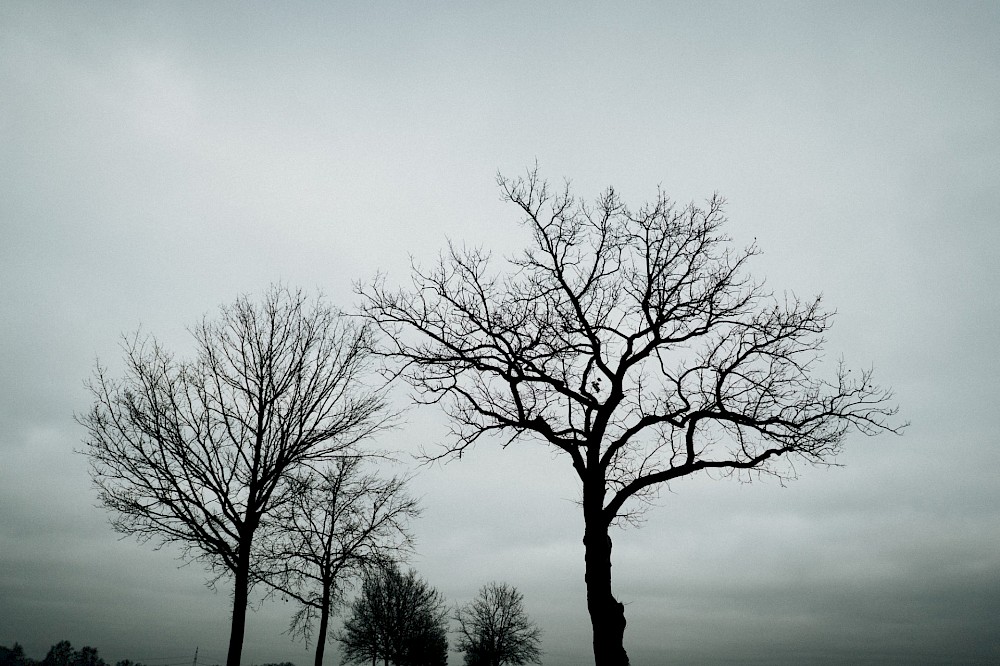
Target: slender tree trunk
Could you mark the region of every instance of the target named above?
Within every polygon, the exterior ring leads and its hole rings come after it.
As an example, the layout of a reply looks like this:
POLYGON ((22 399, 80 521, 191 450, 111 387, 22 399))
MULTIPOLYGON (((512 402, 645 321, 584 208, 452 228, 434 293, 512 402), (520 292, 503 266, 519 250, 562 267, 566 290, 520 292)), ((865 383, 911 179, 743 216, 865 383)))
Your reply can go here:
POLYGON ((233 608, 230 640, 227 658, 226 666, 240 666, 242 649, 244 639, 246 615, 249 587, 249 547, 240 546, 237 569, 234 573, 233 608))
POLYGON ((614 598, 611 588, 611 542, 608 530, 608 526, 600 516, 595 517, 585 512, 585 573, 588 607, 591 618, 593 633, 593 646, 596 666, 628 666, 629 660, 623 644, 625 626, 624 605, 614 598))
POLYGON ((320 614, 320 621, 317 639, 315 659, 314 666, 322 666, 327 637, 330 608, 330 598, 331 594, 330 585, 325 579, 324 581, 322 595, 322 604, 320 614))

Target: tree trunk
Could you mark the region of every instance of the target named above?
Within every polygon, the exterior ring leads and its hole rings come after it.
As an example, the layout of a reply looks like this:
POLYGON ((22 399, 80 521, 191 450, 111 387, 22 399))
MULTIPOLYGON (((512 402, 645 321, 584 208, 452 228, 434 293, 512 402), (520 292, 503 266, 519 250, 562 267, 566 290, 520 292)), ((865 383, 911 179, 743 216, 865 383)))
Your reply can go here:
POLYGON ((240 547, 237 569, 234 573, 233 608, 232 613, 231 633, 226 666, 240 666, 242 649, 244 638, 246 615, 249 587, 249 548, 240 547))
POLYGON ((314 666, 322 666, 327 637, 330 608, 330 597, 331 595, 330 584, 324 580, 320 613, 320 621, 317 639, 315 658, 314 666))
POLYGON ((611 542, 608 531, 608 526, 601 517, 585 516, 586 525, 584 538, 585 552, 585 573, 588 607, 591 618, 593 633, 593 646, 596 666, 628 666, 629 660, 623 645, 623 639, 626 622, 624 614, 624 605, 614 598, 611 588, 611 542))

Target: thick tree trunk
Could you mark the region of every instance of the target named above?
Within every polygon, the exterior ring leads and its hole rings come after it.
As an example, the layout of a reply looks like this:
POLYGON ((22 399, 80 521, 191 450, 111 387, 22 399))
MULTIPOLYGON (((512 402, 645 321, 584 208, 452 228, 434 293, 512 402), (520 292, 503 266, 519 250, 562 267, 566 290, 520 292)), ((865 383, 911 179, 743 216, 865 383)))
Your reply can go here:
POLYGON ((322 595, 322 602, 319 629, 317 639, 315 658, 314 666, 322 666, 328 630, 328 626, 330 610, 330 600, 331 592, 329 583, 324 583, 322 595))
POLYGON ((601 518, 585 517, 586 523, 584 540, 585 550, 585 573, 588 607, 591 618, 593 633, 593 646, 596 666, 628 666, 629 660, 623 644, 625 626, 624 605, 614 598, 611 588, 611 542, 608 531, 608 527, 601 518))
POLYGON ((249 548, 241 548, 237 569, 234 573, 233 608, 232 613, 231 633, 226 666, 240 666, 242 649, 244 638, 246 615, 249 587, 249 548))

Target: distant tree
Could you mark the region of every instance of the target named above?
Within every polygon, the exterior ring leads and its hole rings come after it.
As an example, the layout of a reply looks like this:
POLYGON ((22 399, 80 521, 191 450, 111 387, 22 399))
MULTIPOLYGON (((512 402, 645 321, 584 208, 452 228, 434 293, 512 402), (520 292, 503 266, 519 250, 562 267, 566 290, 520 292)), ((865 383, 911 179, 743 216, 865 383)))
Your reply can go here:
POLYGON ((344 664, 375 664, 380 661, 398 666, 445 666, 447 662, 448 611, 440 593, 425 582, 412 569, 405 575, 394 565, 369 575, 364 580, 360 594, 351 607, 351 613, 337 639, 341 645, 344 664))
POLYGON ((466 666, 502 666, 506 664, 517 665, 528 663, 541 663, 540 637, 542 632, 529 618, 523 609, 523 595, 514 587, 493 582, 482 587, 475 600, 455 610, 455 619, 458 623, 460 636, 457 648, 465 654, 466 666))
POLYGON ((120 532, 180 545, 185 556, 205 562, 217 576, 233 578, 233 607, 227 666, 239 666, 249 591, 256 578, 253 545, 261 523, 293 498, 288 490, 295 474, 346 453, 388 423, 382 394, 364 384, 372 337, 368 329, 341 315, 319 298, 310 303, 302 292, 273 286, 257 304, 244 296, 220 310, 218 320, 205 319, 191 331, 197 349, 194 361, 178 361, 153 339, 131 338, 125 342, 125 377, 113 380, 99 364, 89 385, 96 404, 79 421, 89 432, 85 450, 102 503, 114 513, 112 524, 120 532))
POLYGON ((51 646, 42 662, 42 666, 74 666, 76 656, 76 652, 69 641, 63 640, 51 646))
POLYGON ((677 207, 663 194, 637 209, 628 207, 611 188, 590 205, 566 189, 551 191, 535 170, 520 179, 497 178, 503 197, 517 208, 532 239, 524 253, 510 259, 506 273, 493 271, 488 252, 452 246, 430 270, 412 269, 413 289, 389 290, 381 278, 360 290, 366 315, 386 333, 384 355, 399 362, 398 373, 414 387, 421 402, 445 405, 454 423, 455 439, 440 456, 458 455, 484 435, 495 433, 507 444, 516 439, 534 440, 566 457, 579 480, 584 524, 585 577, 596 664, 602 666, 627 664, 624 605, 612 594, 610 526, 637 521, 646 501, 672 480, 701 473, 792 476, 795 467, 777 464, 785 458, 821 464, 836 453, 849 429, 869 434, 901 428, 892 424, 891 392, 874 384, 871 371, 851 373, 842 367, 824 378, 817 364, 831 318, 818 299, 775 298, 743 273, 756 248, 732 249, 724 231, 723 199, 714 196, 705 207, 677 207))
POLYGON ((297 602, 301 606, 291 622, 290 633, 303 637, 308 642, 313 635, 313 623, 318 619, 319 626, 316 635, 315 666, 322 666, 331 614, 341 602, 344 590, 367 571, 374 571, 406 555, 411 548, 412 539, 407 527, 408 521, 419 514, 416 501, 405 494, 405 479, 396 477, 384 479, 373 473, 363 473, 363 458, 344 456, 321 472, 301 478, 293 493, 294 499, 283 506, 270 521, 272 527, 263 541, 263 579, 278 593, 297 602))
POLYGON ((0 646, 0 666, 33 666, 37 663, 32 659, 26 656, 22 645, 15 641, 12 647, 0 646))
MULTIPOLYGON (((58 642, 51 647, 42 662, 42 666, 106 666, 104 660, 100 657, 97 649, 90 646, 85 646, 79 650, 75 650, 69 641, 62 640, 58 642)), ((21 652, 23 658, 23 648, 21 652)))
POLYGON ((96 648, 88 646, 85 646, 74 654, 73 666, 106 666, 104 660, 100 657, 96 648))

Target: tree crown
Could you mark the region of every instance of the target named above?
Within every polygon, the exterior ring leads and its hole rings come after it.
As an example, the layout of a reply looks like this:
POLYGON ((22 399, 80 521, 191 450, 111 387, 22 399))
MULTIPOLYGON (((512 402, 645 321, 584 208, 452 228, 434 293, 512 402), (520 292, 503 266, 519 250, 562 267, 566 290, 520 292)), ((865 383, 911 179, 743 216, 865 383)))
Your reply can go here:
POLYGON ((359 289, 367 316, 385 333, 383 353, 426 403, 443 402, 453 422, 453 440, 443 455, 459 454, 486 433, 502 434, 507 443, 522 436, 540 440, 568 455, 584 486, 584 504, 597 504, 605 522, 636 517, 624 504, 631 498, 648 498, 659 484, 703 470, 790 475, 776 460, 792 455, 813 463, 829 461, 851 427, 867 434, 900 428, 891 424, 891 391, 874 385, 871 371, 852 372, 841 365, 829 376, 820 376, 818 364, 832 313, 822 308, 821 299, 776 298, 745 274, 756 247, 735 250, 724 232, 724 200, 714 195, 704 207, 675 205, 664 193, 636 209, 626 205, 612 188, 591 204, 574 196, 568 187, 556 193, 533 171, 522 179, 497 178, 503 197, 519 209, 533 242, 521 255, 508 259, 506 271, 494 271, 488 252, 451 245, 430 269, 413 268, 412 289, 390 290, 381 279, 359 289))
POLYGON ((482 587, 474 600, 456 609, 454 616, 459 625, 459 636, 458 649, 465 653, 464 662, 469 666, 501 666, 505 664, 519 665, 527 663, 541 663, 540 637, 542 632, 528 617, 523 607, 523 595, 515 588, 504 583, 492 582, 482 587))
POLYGON ((359 442, 390 424, 381 390, 364 382, 371 340, 370 328, 343 317, 320 297, 310 302, 302 292, 275 285, 257 302, 245 296, 220 309, 218 319, 205 318, 191 330, 197 352, 192 360, 178 360, 151 337, 134 336, 125 340, 125 376, 113 379, 99 364, 89 386, 95 402, 90 412, 77 419, 87 430, 85 454, 90 460, 91 474, 103 504, 113 511, 113 527, 123 532, 179 544, 192 556, 206 560, 224 574, 239 568, 239 556, 265 517, 295 496, 286 491, 295 474, 351 451, 359 442))

